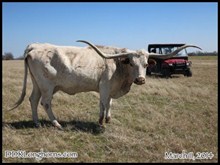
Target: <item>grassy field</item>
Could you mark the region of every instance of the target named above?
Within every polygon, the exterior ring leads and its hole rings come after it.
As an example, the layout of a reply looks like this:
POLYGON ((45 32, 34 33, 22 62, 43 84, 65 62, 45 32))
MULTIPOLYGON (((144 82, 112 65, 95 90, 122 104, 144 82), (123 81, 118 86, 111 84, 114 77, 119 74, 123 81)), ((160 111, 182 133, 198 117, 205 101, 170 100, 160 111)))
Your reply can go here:
POLYGON ((146 84, 141 86, 133 85, 131 91, 125 96, 113 101, 112 110, 112 122, 106 125, 105 130, 99 128, 98 124, 99 112, 99 94, 92 92, 86 93, 82 93, 72 96, 61 92, 55 93, 52 104, 53 112, 63 126, 65 131, 58 130, 52 126, 43 108, 39 105, 38 113, 42 127, 37 129, 33 127, 29 99, 32 87, 30 76, 28 76, 27 93, 24 101, 18 109, 9 112, 5 110, 18 100, 22 90, 24 70, 23 61, 3 61, 3 77, 2 102, 3 106, 2 115, 2 131, 3 135, 2 148, 2 161, 5 162, 218 162, 217 125, 218 118, 217 96, 218 83, 217 78, 217 57, 189 57, 192 61, 192 68, 193 76, 189 78, 179 75, 175 75, 170 79, 166 79, 154 76, 148 77, 146 84), (33 158, 6 158, 5 151, 9 150, 31 152, 78 152, 78 158, 43 158, 42 160, 33 158), (201 152, 214 153, 213 159, 199 159, 195 160, 185 159, 175 159, 169 160, 165 159, 165 152, 170 153, 181 153, 184 151, 187 153, 192 152, 196 157, 201 152))

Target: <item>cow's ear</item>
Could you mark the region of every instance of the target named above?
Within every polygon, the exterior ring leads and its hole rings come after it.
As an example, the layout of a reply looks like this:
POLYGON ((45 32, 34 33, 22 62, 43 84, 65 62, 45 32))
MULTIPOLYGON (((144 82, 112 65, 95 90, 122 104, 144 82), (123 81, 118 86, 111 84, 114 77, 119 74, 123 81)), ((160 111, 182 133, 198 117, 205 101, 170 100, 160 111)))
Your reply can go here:
POLYGON ((120 61, 124 64, 130 64, 130 62, 129 58, 121 58, 120 61))

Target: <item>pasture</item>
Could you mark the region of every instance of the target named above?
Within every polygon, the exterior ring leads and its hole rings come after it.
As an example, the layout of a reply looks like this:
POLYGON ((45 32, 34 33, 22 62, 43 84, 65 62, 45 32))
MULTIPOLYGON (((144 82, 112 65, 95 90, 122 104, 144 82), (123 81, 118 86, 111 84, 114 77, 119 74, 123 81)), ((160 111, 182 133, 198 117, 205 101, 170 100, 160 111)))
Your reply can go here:
POLYGON ((105 129, 100 129, 98 124, 99 114, 99 95, 94 92, 76 94, 71 96, 61 92, 55 93, 52 103, 53 112, 64 128, 63 132, 52 126, 46 113, 41 105, 39 105, 38 111, 41 128, 34 128, 32 121, 32 116, 29 98, 32 88, 30 75, 28 75, 28 79, 26 95, 24 102, 16 109, 12 111, 6 111, 10 106, 17 101, 21 93, 23 84, 24 68, 23 61, 3 61, 2 82, 2 121, 2 161, 5 162, 105 162, 218 162, 218 136, 217 123, 218 119, 217 94, 218 85, 217 74, 217 57, 212 56, 208 57, 189 57, 192 62, 192 68, 193 76, 189 78, 182 75, 175 75, 170 79, 166 79, 154 76, 146 78, 146 84, 140 86, 133 84, 130 92, 126 95, 116 100, 113 100, 112 109, 112 118, 111 123, 107 124, 105 129), (29 158, 5 158, 5 152, 9 150, 31 152, 78 152, 78 158, 45 158, 41 159, 29 158), (165 152, 181 153, 184 151, 193 152, 196 157, 199 152, 206 152, 215 154, 212 159, 198 159, 194 160, 186 159, 177 159, 169 160, 165 159, 165 152))

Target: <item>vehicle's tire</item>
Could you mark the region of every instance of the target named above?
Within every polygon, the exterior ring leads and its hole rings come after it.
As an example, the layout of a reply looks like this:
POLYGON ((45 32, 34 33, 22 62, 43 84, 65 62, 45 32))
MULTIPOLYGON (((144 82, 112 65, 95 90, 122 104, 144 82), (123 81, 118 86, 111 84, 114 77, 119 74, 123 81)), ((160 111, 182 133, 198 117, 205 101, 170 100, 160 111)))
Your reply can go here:
POLYGON ((163 69, 163 72, 162 73, 165 78, 170 78, 171 77, 171 73, 169 68, 163 69))
POLYGON ((191 70, 187 70, 185 74, 187 77, 192 77, 192 71, 191 70))
POLYGON ((146 75, 151 76, 151 72, 148 67, 146 70, 146 75))

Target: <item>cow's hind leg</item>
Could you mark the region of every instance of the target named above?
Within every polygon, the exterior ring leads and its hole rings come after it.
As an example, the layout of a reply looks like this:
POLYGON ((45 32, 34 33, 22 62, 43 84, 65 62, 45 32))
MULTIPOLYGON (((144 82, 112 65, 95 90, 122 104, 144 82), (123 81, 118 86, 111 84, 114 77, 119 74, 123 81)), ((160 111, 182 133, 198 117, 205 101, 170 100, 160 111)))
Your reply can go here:
POLYGON ((33 85, 33 87, 31 95, 29 99, 31 106, 32 111, 32 115, 33 121, 36 127, 39 127, 38 118, 37 108, 38 106, 39 100, 41 96, 41 93, 39 88, 36 82, 33 77, 34 76, 31 76, 33 85))
POLYGON ((51 104, 53 93, 53 89, 48 89, 43 91, 45 92, 43 93, 42 94, 41 105, 43 106, 46 112, 47 113, 49 118, 54 126, 60 129, 62 129, 62 127, 58 122, 55 117, 52 111, 51 104))

